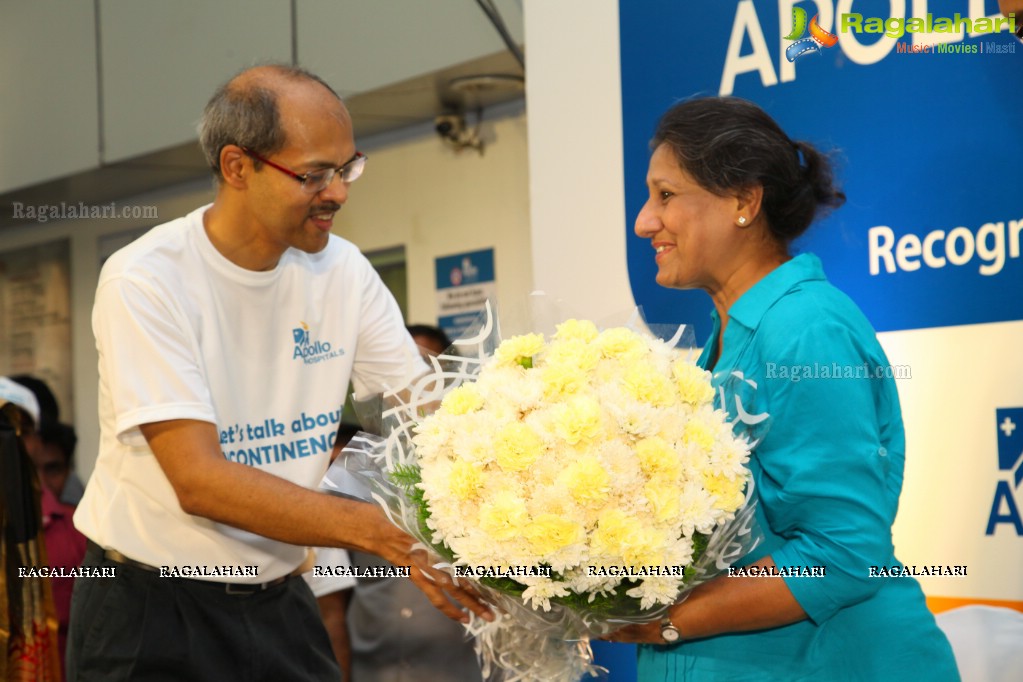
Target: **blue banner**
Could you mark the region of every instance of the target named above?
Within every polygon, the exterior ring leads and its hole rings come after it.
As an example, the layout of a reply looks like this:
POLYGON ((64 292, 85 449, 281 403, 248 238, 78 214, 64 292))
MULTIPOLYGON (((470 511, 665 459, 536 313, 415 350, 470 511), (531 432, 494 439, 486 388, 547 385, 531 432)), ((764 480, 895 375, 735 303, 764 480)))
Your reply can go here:
POLYGON ((628 267, 634 296, 650 323, 695 322, 701 344, 709 333, 710 298, 703 292, 666 290, 655 283, 656 266, 649 240, 637 238, 631 228, 646 198, 645 177, 650 151, 647 145, 660 115, 675 102, 696 95, 730 94, 756 101, 795 139, 807 141, 824 150, 837 149, 836 174, 848 197, 847 203, 793 244, 793 253, 809 251, 820 255, 830 280, 854 299, 879 331, 937 327, 1023 319, 1023 186, 1023 79, 1023 47, 1008 30, 994 0, 986 0, 984 14, 971 18, 969 0, 894 2, 888 0, 816 1, 763 0, 678 2, 634 0, 620 3, 622 88, 628 267), (890 14, 901 6, 906 16, 890 14))

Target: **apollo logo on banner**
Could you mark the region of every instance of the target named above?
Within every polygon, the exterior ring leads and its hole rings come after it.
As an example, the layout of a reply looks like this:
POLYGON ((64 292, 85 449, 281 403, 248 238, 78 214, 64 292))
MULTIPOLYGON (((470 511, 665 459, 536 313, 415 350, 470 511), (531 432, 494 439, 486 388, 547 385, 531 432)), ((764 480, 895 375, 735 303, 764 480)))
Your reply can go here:
POLYGON ((985 535, 993 535, 999 525, 1006 524, 1014 528, 1017 535, 1023 536, 1023 517, 1017 495, 1022 492, 1023 474, 1023 408, 1005 408, 996 410, 996 419, 998 431, 998 460, 999 470, 1006 473, 1006 479, 998 480, 985 535))

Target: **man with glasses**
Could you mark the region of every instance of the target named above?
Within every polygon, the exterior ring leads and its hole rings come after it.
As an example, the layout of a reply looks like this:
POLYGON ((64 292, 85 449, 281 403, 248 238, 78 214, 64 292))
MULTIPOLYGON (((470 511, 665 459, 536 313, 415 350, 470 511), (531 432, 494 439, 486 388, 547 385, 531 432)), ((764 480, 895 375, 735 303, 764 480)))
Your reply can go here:
POLYGON ((412 539, 389 524, 377 507, 314 492, 327 466, 349 377, 360 395, 400 386, 423 367, 393 298, 355 246, 330 233, 336 213, 348 199, 349 184, 360 176, 367 160, 355 147, 350 116, 336 93, 316 76, 290 66, 261 66, 242 72, 214 93, 203 114, 199 137, 218 184, 214 202, 148 233, 110 258, 101 272, 92 319, 100 361, 100 454, 74 523, 91 540, 84 565, 115 567, 117 579, 76 581, 67 659, 70 679, 307 680, 340 677, 311 592, 299 577, 309 546, 347 547, 374 553, 399 566, 410 566, 411 578, 440 610, 458 620, 468 619, 458 603, 489 619, 488 610, 412 548, 412 539))

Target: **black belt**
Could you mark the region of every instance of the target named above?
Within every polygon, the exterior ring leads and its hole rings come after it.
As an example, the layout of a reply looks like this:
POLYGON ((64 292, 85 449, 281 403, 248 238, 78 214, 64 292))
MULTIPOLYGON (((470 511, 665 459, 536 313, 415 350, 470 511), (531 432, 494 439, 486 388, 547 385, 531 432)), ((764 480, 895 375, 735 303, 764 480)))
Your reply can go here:
MULTIPOLYGON (((228 583, 199 580, 185 577, 175 577, 170 579, 182 580, 224 591, 227 594, 245 595, 257 593, 281 585, 294 575, 283 576, 267 582, 255 584, 249 583, 228 583)), ((161 574, 160 568, 130 559, 114 549, 102 550, 103 557, 118 564, 128 566, 157 574, 161 574)))

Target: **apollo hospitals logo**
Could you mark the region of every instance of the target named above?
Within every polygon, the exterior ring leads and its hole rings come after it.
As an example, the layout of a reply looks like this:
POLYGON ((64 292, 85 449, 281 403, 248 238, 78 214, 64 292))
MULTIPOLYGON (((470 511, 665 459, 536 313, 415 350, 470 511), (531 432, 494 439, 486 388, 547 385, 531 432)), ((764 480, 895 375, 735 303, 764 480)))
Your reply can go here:
POLYGON ((1020 491, 1023 480, 1023 407, 1019 408, 1002 408, 996 409, 998 463, 1000 471, 1006 473, 1006 478, 997 482, 985 535, 993 535, 998 525, 1005 524, 1012 526, 1018 536, 1023 536, 1023 518, 1016 495, 1020 491))
POLYGON ((344 355, 344 349, 333 349, 330 341, 313 340, 309 327, 304 321, 300 321, 300 326, 292 329, 294 347, 292 355, 293 360, 302 360, 304 364, 313 364, 344 355))
POLYGON ((838 42, 838 36, 827 31, 820 27, 818 21, 819 14, 815 14, 808 24, 806 11, 800 7, 792 7, 793 22, 791 31, 783 40, 795 41, 786 48, 785 55, 789 62, 793 62, 798 58, 811 54, 820 54, 822 48, 831 48, 838 42), (803 37, 807 30, 811 34, 807 37, 803 37))

